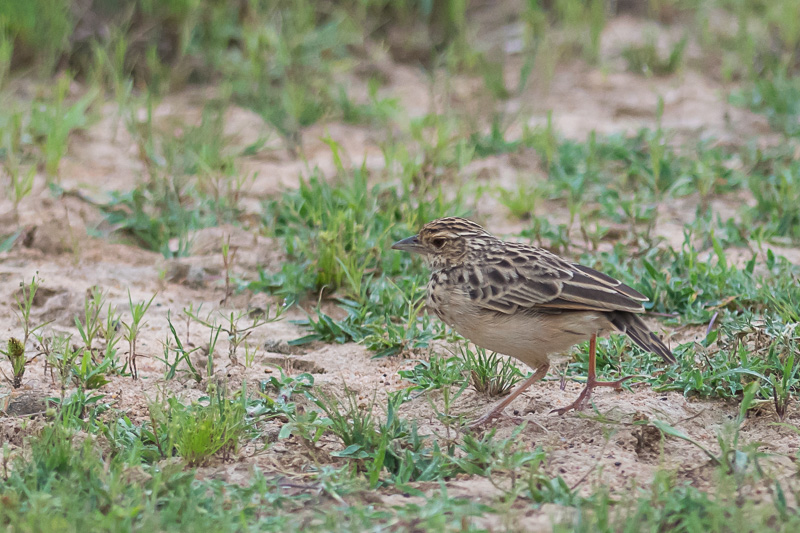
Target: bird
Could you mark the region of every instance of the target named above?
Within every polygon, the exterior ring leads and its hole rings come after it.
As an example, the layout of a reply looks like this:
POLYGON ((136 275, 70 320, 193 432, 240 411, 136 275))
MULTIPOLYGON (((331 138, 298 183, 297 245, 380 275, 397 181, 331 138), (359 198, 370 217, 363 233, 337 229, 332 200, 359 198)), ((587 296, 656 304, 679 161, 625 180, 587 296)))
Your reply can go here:
POLYGON ((504 241, 492 235, 477 223, 461 217, 446 217, 427 222, 417 234, 394 243, 390 248, 421 255, 431 272, 427 288, 427 306, 439 319, 479 347, 515 358, 534 369, 533 374, 500 402, 471 424, 476 428, 501 415, 505 407, 531 385, 545 377, 549 369, 551 356, 563 353, 576 344, 589 340, 589 365, 586 385, 576 400, 565 408, 554 410, 560 414, 581 409, 596 387, 620 387, 623 382, 637 376, 627 376, 615 381, 598 381, 596 374, 596 346, 598 334, 614 330, 624 333, 641 348, 659 355, 668 363, 676 362, 672 352, 647 326, 641 317, 647 297, 616 279, 597 270, 562 258, 544 249, 520 243, 504 241))

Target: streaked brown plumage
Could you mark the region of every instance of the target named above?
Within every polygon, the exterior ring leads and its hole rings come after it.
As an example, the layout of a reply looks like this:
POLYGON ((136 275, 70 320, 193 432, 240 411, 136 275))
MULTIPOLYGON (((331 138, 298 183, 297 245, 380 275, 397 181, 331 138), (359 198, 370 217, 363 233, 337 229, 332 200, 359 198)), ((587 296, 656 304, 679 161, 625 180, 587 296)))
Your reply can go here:
POLYGON ((428 306, 440 319, 480 347, 514 357, 535 369, 535 373, 506 399, 476 422, 480 424, 495 416, 530 384, 545 376, 549 365, 549 357, 563 352, 578 342, 590 339, 590 361, 587 387, 575 402, 560 412, 580 407, 596 386, 619 386, 625 379, 614 382, 597 382, 595 374, 595 337, 604 331, 615 330, 625 333, 640 347, 658 354, 668 362, 675 361, 671 351, 647 327, 638 314, 644 311, 642 304, 647 298, 627 285, 601 272, 563 259, 545 250, 522 244, 501 241, 473 222, 456 216, 430 221, 414 236, 395 243, 392 248, 421 254, 431 269, 431 277, 428 286, 428 306))

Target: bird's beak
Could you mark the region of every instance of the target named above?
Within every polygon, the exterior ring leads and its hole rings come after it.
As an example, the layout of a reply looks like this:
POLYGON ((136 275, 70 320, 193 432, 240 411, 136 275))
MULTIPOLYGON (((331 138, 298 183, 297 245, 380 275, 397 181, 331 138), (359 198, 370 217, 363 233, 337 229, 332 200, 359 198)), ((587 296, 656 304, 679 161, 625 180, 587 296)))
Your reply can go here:
POLYGON ((414 253, 424 253, 424 247, 420 242, 417 235, 413 236, 396 242, 391 246, 392 249, 406 251, 414 253))

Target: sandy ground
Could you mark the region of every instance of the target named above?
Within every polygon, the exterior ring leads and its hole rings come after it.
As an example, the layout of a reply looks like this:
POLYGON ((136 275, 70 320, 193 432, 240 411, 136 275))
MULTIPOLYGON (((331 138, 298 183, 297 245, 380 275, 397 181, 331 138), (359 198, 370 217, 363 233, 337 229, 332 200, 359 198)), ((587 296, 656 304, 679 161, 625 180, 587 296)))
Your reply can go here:
MULTIPOLYGON (((205 394, 208 378, 199 383, 185 377, 165 382, 161 358, 169 313, 189 346, 205 346, 208 332, 195 323, 188 331, 181 311, 190 305, 225 312, 262 308, 278 303, 263 295, 237 294, 225 303, 220 242, 229 234, 238 251, 233 271, 238 278, 254 279, 259 265, 277 271, 282 260, 280 244, 259 235, 259 228, 220 227, 197 232, 189 258, 167 260, 155 253, 87 235, 87 228, 103 227, 101 215, 92 204, 72 195, 53 200, 39 177, 34 194, 23 201, 16 221, 9 200, 0 198, 0 221, 6 234, 22 226, 27 237, 0 258, 0 340, 22 335, 13 304, 21 282, 38 273, 43 285, 33 310, 34 323, 50 322, 46 329, 77 334, 73 318, 82 314, 86 291, 97 284, 127 320, 128 291, 135 302, 156 296, 141 334, 138 363, 141 380, 115 376, 101 391, 136 423, 146 420, 148 403, 167 390, 188 402, 205 394)), ((588 491, 601 485, 618 494, 634 485, 647 488, 657 470, 665 468, 703 488, 711 483, 715 471, 704 454, 692 444, 673 438, 662 440, 657 431, 632 425, 637 420, 660 418, 712 450, 718 450, 717 435, 737 413, 737 405, 686 398, 678 393, 658 394, 643 386, 624 392, 601 390, 594 396, 597 408, 609 422, 600 422, 588 413, 557 416, 549 412, 572 401, 581 385, 568 382, 564 391, 553 374, 532 388, 507 411, 529 422, 521 435, 528 447, 542 446, 547 452, 546 471, 588 491)), ((558 70, 546 87, 534 82, 527 93, 506 103, 509 108, 527 108, 532 114, 531 124, 542 124, 551 109, 557 132, 580 139, 590 132, 629 132, 656 125, 655 108, 659 96, 664 99, 663 126, 683 138, 713 137, 722 143, 738 143, 758 135, 766 143, 771 135, 764 118, 727 104, 722 83, 691 70, 665 78, 646 78, 626 72, 612 62, 604 68, 592 68, 577 62, 558 70)), ((289 320, 305 316, 294 308, 282 320, 259 327, 249 339, 257 354, 249 366, 229 362, 226 339, 218 344, 215 380, 224 380, 234 390, 245 380, 252 386, 282 367, 289 373, 310 372, 320 386, 341 390, 343 384, 358 391, 366 405, 377 391, 377 406, 382 406, 383 393, 407 387, 396 371, 414 366, 414 358, 371 359, 372 354, 359 345, 311 344, 295 350, 284 350, 285 342, 306 334, 289 320)), ((242 202, 248 212, 256 214, 261 200, 294 185, 317 166, 328 177, 335 173, 329 148, 320 140, 326 133, 338 141, 351 161, 378 169, 384 163, 378 142, 382 134, 368 127, 326 123, 303 131, 304 160, 279 148, 239 161, 241 171, 254 175, 242 202)), ((99 121, 73 139, 61 169, 61 185, 68 191, 82 191, 88 198, 103 199, 110 190, 131 190, 145 173, 133 142, 123 126, 117 128, 110 104, 99 121)), ((262 441, 245 446, 231 463, 218 461, 200 469, 201 476, 245 480, 254 465, 271 474, 302 477, 312 464, 305 449, 293 439, 277 441, 264 451, 262 441)), ((765 469, 788 474, 796 469, 788 458, 800 447, 799 435, 780 426, 769 407, 748 417, 740 437, 745 442, 761 442, 765 469)), ((381 93, 399 98, 410 116, 417 116, 437 107, 424 75, 407 65, 386 64, 388 83, 381 93)), ((511 187, 520 179, 545 179, 534 163, 516 154, 476 161, 464 174, 511 187)), ((29 401, 59 394, 39 358, 28 370, 21 390, 0 386, 0 403, 9 413, 29 401)), ((167 97, 157 109, 157 123, 167 127, 173 119, 197 120, 203 101, 214 89, 195 89, 167 97)), ((225 121, 234 145, 246 145, 269 131, 260 119, 248 111, 232 107, 225 121)), ((428 401, 441 402, 440 391, 404 404, 401 415, 419 421, 421 433, 442 436, 447 432, 436 418, 428 401)), ((695 208, 691 199, 664 207, 657 231, 674 244, 681 243, 682 214, 695 208)), ((0 440, 18 448, 24 437, 43 423, 42 418, 0 416, 0 440)), ((476 210, 494 233, 509 234, 523 227, 487 196, 476 210)), ((450 494, 490 502, 500 490, 490 482, 477 479, 456 479, 448 484, 450 494)), ((626 35, 641 35, 637 20, 622 17, 611 22, 604 35, 604 54, 612 58, 626 35)), ((534 529, 548 528, 552 514, 564 511, 547 506, 533 513, 528 504, 520 504, 511 515, 534 529)), ((493 401, 469 389, 454 404, 455 413, 481 413, 493 401)), ((508 437, 519 422, 505 418, 497 423, 497 438, 508 437)), ((463 80, 458 98, 468 100, 476 80, 463 80)), ((386 491, 373 496, 389 506, 402 496, 386 491)), ((767 488, 757 484, 752 487, 752 497, 765 496, 767 488)), ((336 451, 340 444, 323 438, 323 450, 336 451)), ((544 205, 557 218, 566 216, 558 205, 544 205)), ((797 426, 800 416, 794 408, 786 421, 797 426)), ((276 434, 280 422, 271 422, 267 434, 276 434)), ((3 360, 0 366, 8 375, 11 367, 3 360)), ((128 350, 122 341, 119 352, 123 358, 128 350)), ((724 200, 714 207, 724 211, 724 200)))

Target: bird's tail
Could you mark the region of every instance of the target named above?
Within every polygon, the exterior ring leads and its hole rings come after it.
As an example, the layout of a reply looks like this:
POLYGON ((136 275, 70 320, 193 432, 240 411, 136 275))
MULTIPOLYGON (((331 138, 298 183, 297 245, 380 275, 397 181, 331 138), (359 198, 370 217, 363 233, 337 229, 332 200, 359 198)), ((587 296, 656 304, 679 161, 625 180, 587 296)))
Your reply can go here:
POLYGON ((668 347, 653 333, 649 329, 639 315, 628 312, 618 312, 609 313, 610 320, 614 327, 621 332, 626 334, 639 346, 644 349, 659 355, 667 362, 674 363, 676 359, 668 347))

